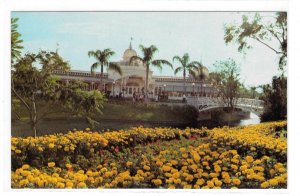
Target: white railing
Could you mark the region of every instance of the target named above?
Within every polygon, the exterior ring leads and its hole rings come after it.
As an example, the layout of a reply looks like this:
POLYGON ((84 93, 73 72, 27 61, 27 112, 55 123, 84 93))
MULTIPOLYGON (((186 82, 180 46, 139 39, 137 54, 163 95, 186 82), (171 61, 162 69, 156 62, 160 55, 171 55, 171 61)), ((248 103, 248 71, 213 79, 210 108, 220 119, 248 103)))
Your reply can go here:
MULTIPOLYGON (((187 100, 187 104, 192 105, 199 109, 199 110, 203 110, 212 107, 224 107, 225 105, 221 98, 219 97, 187 97, 186 100, 187 100)), ((242 98, 238 98, 235 105, 238 107, 244 107, 253 109, 257 109, 262 110, 263 108, 263 101, 256 99, 242 98)))

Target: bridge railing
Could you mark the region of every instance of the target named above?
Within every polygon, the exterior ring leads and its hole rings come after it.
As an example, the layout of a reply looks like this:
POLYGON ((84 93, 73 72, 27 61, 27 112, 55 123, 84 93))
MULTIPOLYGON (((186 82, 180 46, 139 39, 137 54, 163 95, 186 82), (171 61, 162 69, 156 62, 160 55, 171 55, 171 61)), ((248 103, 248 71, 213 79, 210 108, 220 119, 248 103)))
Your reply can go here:
MULTIPOLYGON (((195 107, 199 108, 199 106, 206 106, 206 107, 213 106, 217 106, 224 107, 225 105, 221 97, 187 97, 187 104, 195 106, 195 107)), ((239 98, 236 102, 236 104, 237 106, 254 108, 259 109, 263 108, 263 101, 256 99, 243 98, 239 98)), ((204 107, 200 107, 202 108, 204 107)))

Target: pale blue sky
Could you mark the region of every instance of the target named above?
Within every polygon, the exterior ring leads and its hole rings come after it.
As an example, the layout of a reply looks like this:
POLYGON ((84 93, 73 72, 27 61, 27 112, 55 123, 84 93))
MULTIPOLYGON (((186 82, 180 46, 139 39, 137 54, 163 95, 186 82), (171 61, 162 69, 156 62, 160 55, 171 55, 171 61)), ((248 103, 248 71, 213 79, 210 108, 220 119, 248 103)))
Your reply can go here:
MULTIPOLYGON (((71 65, 72 69, 81 70, 90 70, 90 66, 95 60, 87 56, 88 50, 110 48, 117 53, 110 59, 113 61, 118 61, 122 59, 124 50, 128 48, 131 36, 133 38, 132 45, 139 55, 141 54, 138 48, 139 44, 147 46, 153 44, 157 46, 159 51, 154 58, 161 58, 172 61, 173 56, 177 55, 181 56, 186 52, 190 54, 191 60, 201 60, 210 70, 215 62, 229 58, 233 58, 241 66, 241 77, 246 85, 256 85, 269 83, 273 75, 278 74, 277 66, 278 62, 278 58, 275 53, 264 46, 253 42, 253 49, 249 50, 246 55, 239 53, 235 44, 226 45, 223 39, 224 35, 224 23, 240 22, 241 18, 244 13, 222 12, 13 12, 12 17, 19 17, 19 31, 22 35, 24 48, 24 52, 36 52, 40 49, 55 51, 59 42, 59 52, 71 65)), ((170 68, 166 68, 161 72, 153 68, 155 75, 174 75, 170 68)), ((262 13, 270 16, 274 13, 262 13)), ((174 64, 175 68, 179 64, 174 64)))

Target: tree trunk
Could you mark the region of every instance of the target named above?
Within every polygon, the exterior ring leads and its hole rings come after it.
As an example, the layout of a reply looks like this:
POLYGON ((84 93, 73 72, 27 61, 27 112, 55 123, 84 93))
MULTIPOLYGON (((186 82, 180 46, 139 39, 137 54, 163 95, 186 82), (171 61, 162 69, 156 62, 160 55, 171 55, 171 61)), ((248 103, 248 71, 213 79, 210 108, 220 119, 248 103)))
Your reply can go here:
POLYGON ((37 137, 37 127, 36 129, 37 121, 37 115, 36 102, 34 94, 32 97, 32 103, 33 101, 32 106, 31 121, 31 126, 34 133, 34 137, 37 137))
POLYGON ((186 71, 184 68, 183 72, 184 82, 184 93, 186 97, 186 71))
POLYGON ((34 137, 37 137, 37 123, 36 122, 32 122, 31 125, 32 131, 33 129, 34 137))
POLYGON ((104 90, 103 85, 103 64, 101 64, 101 68, 100 79, 100 90, 102 93, 103 88, 104 90))

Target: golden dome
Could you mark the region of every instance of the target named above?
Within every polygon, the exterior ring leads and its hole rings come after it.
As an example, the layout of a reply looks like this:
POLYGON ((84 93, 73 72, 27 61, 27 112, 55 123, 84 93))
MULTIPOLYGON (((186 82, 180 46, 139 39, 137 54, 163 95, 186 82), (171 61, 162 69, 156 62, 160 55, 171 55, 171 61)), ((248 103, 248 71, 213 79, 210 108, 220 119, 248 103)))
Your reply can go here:
POLYGON ((128 49, 126 49, 123 55, 123 60, 126 61, 130 61, 130 60, 132 56, 137 56, 137 55, 136 51, 132 49, 131 42, 130 45, 128 49))

